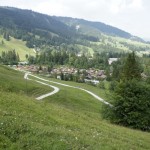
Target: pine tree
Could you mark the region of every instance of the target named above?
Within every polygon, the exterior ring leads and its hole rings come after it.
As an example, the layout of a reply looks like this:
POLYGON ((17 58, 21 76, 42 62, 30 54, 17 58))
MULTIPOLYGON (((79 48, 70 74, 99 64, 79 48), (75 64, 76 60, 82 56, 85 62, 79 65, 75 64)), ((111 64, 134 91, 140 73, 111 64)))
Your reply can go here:
POLYGON ((48 66, 47 68, 48 74, 49 72, 49 75, 52 70, 51 66, 48 66))
POLYGON ((26 56, 25 54, 26 60, 27 60, 29 56, 27 53, 26 56))
POLYGON ((150 109, 150 86, 146 85, 144 84, 146 83, 138 82, 136 81, 138 80, 129 80, 131 81, 121 82, 120 82, 115 92, 116 96, 115 97, 113 113, 115 117, 112 119, 114 119, 113 121, 119 124, 120 124, 134 128, 150 131, 150 109))
POLYGON ((8 42, 10 39, 9 34, 6 32, 4 32, 3 38, 7 40, 8 42))
POLYGON ((141 75, 139 63, 137 62, 136 57, 134 52, 133 52, 129 54, 125 62, 125 65, 123 66, 122 77, 123 80, 139 79, 141 79, 141 75))
POLYGON ((114 122, 118 124, 121 124, 125 126, 129 126, 129 127, 143 130, 150 131, 150 108, 150 86, 145 84, 145 83, 140 80, 141 76, 140 71, 140 67, 136 59, 134 52, 130 54, 129 54, 127 58, 123 67, 122 78, 115 88, 115 93, 113 99, 113 105, 112 109, 107 109, 107 107, 104 111, 104 117, 109 117, 114 122))
POLYGON ((4 41, 2 39, 1 44, 4 45, 4 41))

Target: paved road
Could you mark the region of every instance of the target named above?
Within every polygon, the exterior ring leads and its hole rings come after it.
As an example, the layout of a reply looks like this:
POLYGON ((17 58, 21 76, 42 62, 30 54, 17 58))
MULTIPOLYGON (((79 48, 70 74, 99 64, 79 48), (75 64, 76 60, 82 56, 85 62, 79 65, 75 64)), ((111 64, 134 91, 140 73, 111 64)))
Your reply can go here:
MULTIPOLYGON (((43 81, 44 81, 56 84, 64 86, 73 88, 78 89, 79 89, 88 93, 98 100, 104 103, 105 104, 110 106, 111 108, 112 106, 112 105, 103 99, 98 96, 92 92, 82 88, 78 87, 65 84, 57 82, 47 80, 37 76, 27 73, 25 73, 26 80, 27 78, 28 80, 28 75, 32 76, 43 81)), ((45 83, 38 81, 36 81, 42 84, 47 85, 55 89, 56 92, 52 91, 55 92, 53 94, 54 94, 58 92, 59 90, 59 88, 55 87, 45 83)), ((44 98, 44 95, 43 96, 44 99, 46 96, 47 98, 46 94, 44 98)), ((51 94, 48 96, 52 95, 52 94, 48 93, 51 94)), ((42 100, 42 95, 41 98, 42 100)))

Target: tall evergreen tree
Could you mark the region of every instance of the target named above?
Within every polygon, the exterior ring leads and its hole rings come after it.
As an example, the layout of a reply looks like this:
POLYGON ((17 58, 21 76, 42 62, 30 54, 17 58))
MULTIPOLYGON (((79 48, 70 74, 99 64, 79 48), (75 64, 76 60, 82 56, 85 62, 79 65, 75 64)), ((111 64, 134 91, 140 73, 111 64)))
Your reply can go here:
POLYGON ((122 79, 124 80, 139 79, 141 78, 141 75, 139 63, 138 63, 134 52, 133 52, 129 54, 127 58, 123 67, 122 75, 122 79))
POLYGON ((129 127, 143 130, 150 131, 150 108, 150 86, 145 84, 145 83, 140 80, 141 76, 140 66, 139 65, 136 59, 134 52, 130 54, 129 54, 124 64, 122 74, 122 79, 117 85, 115 89, 114 99, 113 103, 113 107, 108 109, 106 108, 104 111, 104 116, 108 117, 114 122, 118 124, 121 124, 125 126, 129 126, 129 127))
POLYGON ((121 82, 120 82, 115 92, 115 100, 113 105, 115 106, 112 113, 114 115, 113 120, 116 123, 120 124, 134 128, 150 131, 150 109, 150 86, 146 85, 144 84, 146 83, 138 82, 136 81, 138 80, 129 80, 131 81, 121 82))
POLYGON ((4 33, 3 38, 7 40, 8 42, 10 39, 10 38, 9 35, 10 37, 9 33, 5 32, 4 33))
POLYGON ((1 44, 4 45, 4 41, 2 39, 1 44))

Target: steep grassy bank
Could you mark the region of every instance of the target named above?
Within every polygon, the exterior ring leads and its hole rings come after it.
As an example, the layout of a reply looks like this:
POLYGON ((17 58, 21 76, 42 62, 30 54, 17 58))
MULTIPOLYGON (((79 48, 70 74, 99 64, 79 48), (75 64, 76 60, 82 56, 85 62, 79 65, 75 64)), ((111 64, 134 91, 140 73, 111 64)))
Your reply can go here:
MULTIPOLYGON (((150 137, 150 133, 143 132, 122 127, 110 124, 108 121, 102 120, 100 112, 102 105, 102 103, 98 101, 88 94, 82 91, 75 89, 59 86, 60 90, 57 94, 47 98, 42 101, 37 101, 33 98, 29 97, 30 96, 22 93, 26 90, 24 82, 23 74, 17 72, 4 67, 0 66, 0 86, 1 84, 0 97, 0 149, 21 149, 26 150, 30 149, 34 150, 41 149, 58 149, 62 150, 71 149, 87 149, 92 150, 107 149, 111 150, 112 149, 124 150, 129 149, 139 150, 144 149, 149 149, 150 145, 149 141, 150 137), (13 90, 11 91, 7 90, 4 86, 4 82, 10 83, 13 82, 13 90), (1 73, 9 75, 9 79, 6 75, 6 79, 1 73), (17 92, 20 88, 22 92, 17 92)), ((33 82, 31 85, 33 86, 33 82)), ((90 89, 90 85, 88 88, 90 89)))

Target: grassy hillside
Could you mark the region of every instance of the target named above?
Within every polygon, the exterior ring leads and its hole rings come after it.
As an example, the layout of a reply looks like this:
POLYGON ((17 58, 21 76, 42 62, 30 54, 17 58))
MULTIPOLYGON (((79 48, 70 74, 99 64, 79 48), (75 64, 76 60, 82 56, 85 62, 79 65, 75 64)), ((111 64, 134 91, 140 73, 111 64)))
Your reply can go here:
MULTIPOLYGON (((102 105, 102 103, 96 100, 91 96, 79 90, 65 87, 59 85, 60 92, 55 95, 48 97, 42 101, 37 101, 32 97, 26 94, 26 86, 25 82, 23 78, 23 74, 7 68, 0 66, 0 134, 0 149, 23 149, 21 150, 30 149, 34 150, 41 149, 58 149, 62 150, 71 149, 87 149, 91 150, 108 149, 116 149, 120 150, 133 149, 140 150, 145 149, 149 149, 150 145, 149 141, 150 137, 150 133, 143 132, 122 127, 110 124, 110 123, 102 119, 100 112, 102 105), (6 85, 8 85, 9 89, 6 85)), ((29 93, 33 93, 34 86, 38 86, 33 83, 34 82, 29 83, 28 81, 29 93)), ((44 86, 41 89, 41 85, 39 85, 38 91, 43 91, 44 86)), ((92 90, 94 90, 94 87, 88 86, 92 90)), ((69 84, 75 84, 70 82, 69 84)), ((79 85, 83 87, 83 84, 79 85)))
MULTIPOLYGON (((109 50, 109 48, 111 52, 127 52, 136 51, 138 55, 145 54, 150 54, 150 44, 141 42, 140 41, 136 41, 129 39, 122 38, 120 37, 116 37, 110 36, 103 34, 101 34, 101 37, 99 42, 91 42, 91 44, 96 45, 97 45, 97 49, 98 49, 103 46, 107 46, 107 48, 105 49, 109 50)), ((104 49, 100 50, 102 51, 106 50, 104 49)))
POLYGON ((25 42, 24 42, 20 40, 15 39, 11 37, 11 40, 10 41, 6 41, 0 34, 0 55, 2 51, 6 51, 15 49, 18 54, 19 54, 20 58, 21 61, 26 60, 25 56, 26 54, 31 55, 33 55, 34 57, 35 54, 33 50, 34 49, 28 49, 30 48, 26 47, 25 42), (4 44, 1 43, 2 39, 4 42, 4 44))
POLYGON ((25 80, 24 77, 24 73, 18 72, 10 68, 6 67, 0 65, 0 90, 7 92, 15 93, 19 93, 25 95, 34 97, 41 96, 39 95, 44 94, 52 91, 53 89, 47 86, 44 86, 34 81, 25 80))

